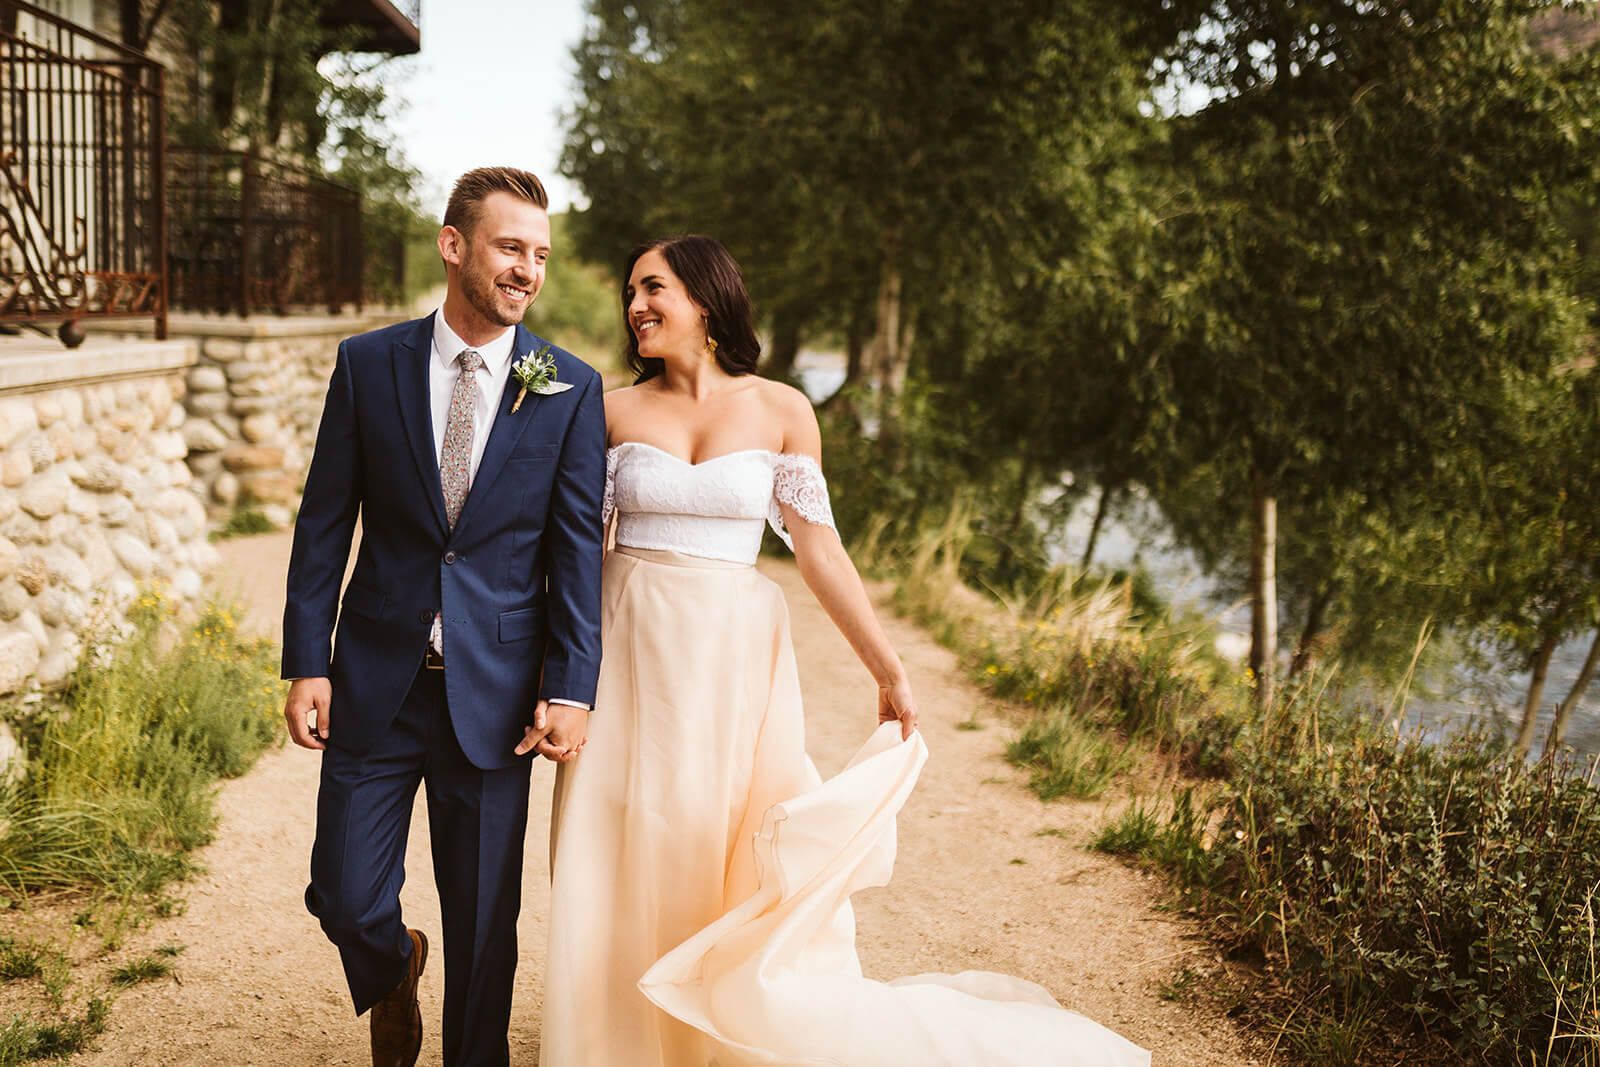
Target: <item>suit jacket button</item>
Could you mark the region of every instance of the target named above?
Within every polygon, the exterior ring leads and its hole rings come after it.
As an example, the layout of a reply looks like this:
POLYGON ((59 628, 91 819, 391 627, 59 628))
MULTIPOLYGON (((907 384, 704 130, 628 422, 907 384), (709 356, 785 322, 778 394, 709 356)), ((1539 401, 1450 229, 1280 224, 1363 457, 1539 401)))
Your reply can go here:
POLYGON ((424 609, 419 612, 419 621, 426 623, 432 622, 435 614, 432 610, 424 609))
POLYGON ((455 551, 448 551, 444 557, 444 561, 447 565, 452 564, 456 561, 457 557, 455 551))

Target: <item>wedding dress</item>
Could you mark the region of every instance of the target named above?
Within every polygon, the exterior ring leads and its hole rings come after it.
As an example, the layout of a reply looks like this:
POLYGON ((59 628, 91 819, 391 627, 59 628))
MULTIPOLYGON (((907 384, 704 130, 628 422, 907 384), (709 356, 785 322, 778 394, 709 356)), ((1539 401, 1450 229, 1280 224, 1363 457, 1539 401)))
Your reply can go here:
POLYGON ((780 501, 807 522, 833 526, 823 475, 810 457, 749 449, 692 464, 643 443, 625 443, 608 451, 605 516, 617 515, 616 544, 603 569, 603 666, 585 754, 557 771, 551 839, 552 893, 541 1067, 684 1067, 824 1064, 851 1067, 1000 1067, 1006 1065, 1147 1066, 1148 1054, 1102 1026, 1061 1008, 1039 985, 997 974, 924 975, 883 983, 863 978, 855 952, 851 892, 889 881, 895 850, 895 820, 927 756, 920 734, 902 742, 898 723, 880 725, 846 769, 824 784, 805 753, 799 682, 783 596, 753 565, 768 522, 787 541, 780 501))

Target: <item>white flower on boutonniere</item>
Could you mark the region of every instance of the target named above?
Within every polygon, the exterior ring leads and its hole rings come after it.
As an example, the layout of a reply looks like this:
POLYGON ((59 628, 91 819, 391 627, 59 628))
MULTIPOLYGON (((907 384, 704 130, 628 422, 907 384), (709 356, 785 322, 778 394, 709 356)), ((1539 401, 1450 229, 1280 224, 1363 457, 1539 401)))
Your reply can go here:
POLYGON ((554 356, 550 354, 550 346, 547 342, 537 351, 515 362, 512 367, 512 372, 519 382, 521 387, 511 410, 513 414, 518 410, 526 395, 530 391, 540 395, 553 395, 572 388, 571 384, 558 381, 554 356))

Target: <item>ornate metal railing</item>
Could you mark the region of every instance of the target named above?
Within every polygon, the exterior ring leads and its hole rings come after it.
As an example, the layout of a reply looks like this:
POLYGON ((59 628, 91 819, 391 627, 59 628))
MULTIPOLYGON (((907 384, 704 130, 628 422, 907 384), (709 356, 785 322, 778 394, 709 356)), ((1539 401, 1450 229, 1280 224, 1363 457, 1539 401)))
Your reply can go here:
POLYGON ((0 323, 61 323, 61 338, 70 345, 82 340, 79 319, 116 317, 154 317, 158 337, 166 333, 163 67, 145 56, 22 0, 0 0, 0 323))
POLYGON ((176 148, 169 149, 169 272, 173 307, 194 310, 285 313, 298 308, 325 306, 335 314, 345 305, 361 306, 363 268, 360 193, 310 173, 252 152, 176 148))

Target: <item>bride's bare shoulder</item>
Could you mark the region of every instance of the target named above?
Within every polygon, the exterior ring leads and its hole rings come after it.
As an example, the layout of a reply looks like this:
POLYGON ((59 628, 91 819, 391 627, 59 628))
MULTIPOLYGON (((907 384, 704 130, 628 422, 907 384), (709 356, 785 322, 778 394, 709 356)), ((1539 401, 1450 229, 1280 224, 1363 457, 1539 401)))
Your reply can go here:
POLYGON ((816 456, 820 451, 820 433, 814 408, 804 392, 787 384, 763 379, 763 400, 772 423, 783 429, 783 452, 803 452, 816 456))
POLYGON ((606 392, 603 397, 606 414, 609 420, 614 414, 623 414, 638 402, 643 386, 639 384, 620 387, 606 392))
POLYGON ((614 389, 604 394, 603 399, 607 429, 608 444, 614 444, 618 436, 619 424, 627 422, 630 412, 634 411, 638 402, 640 386, 634 385, 614 389))

